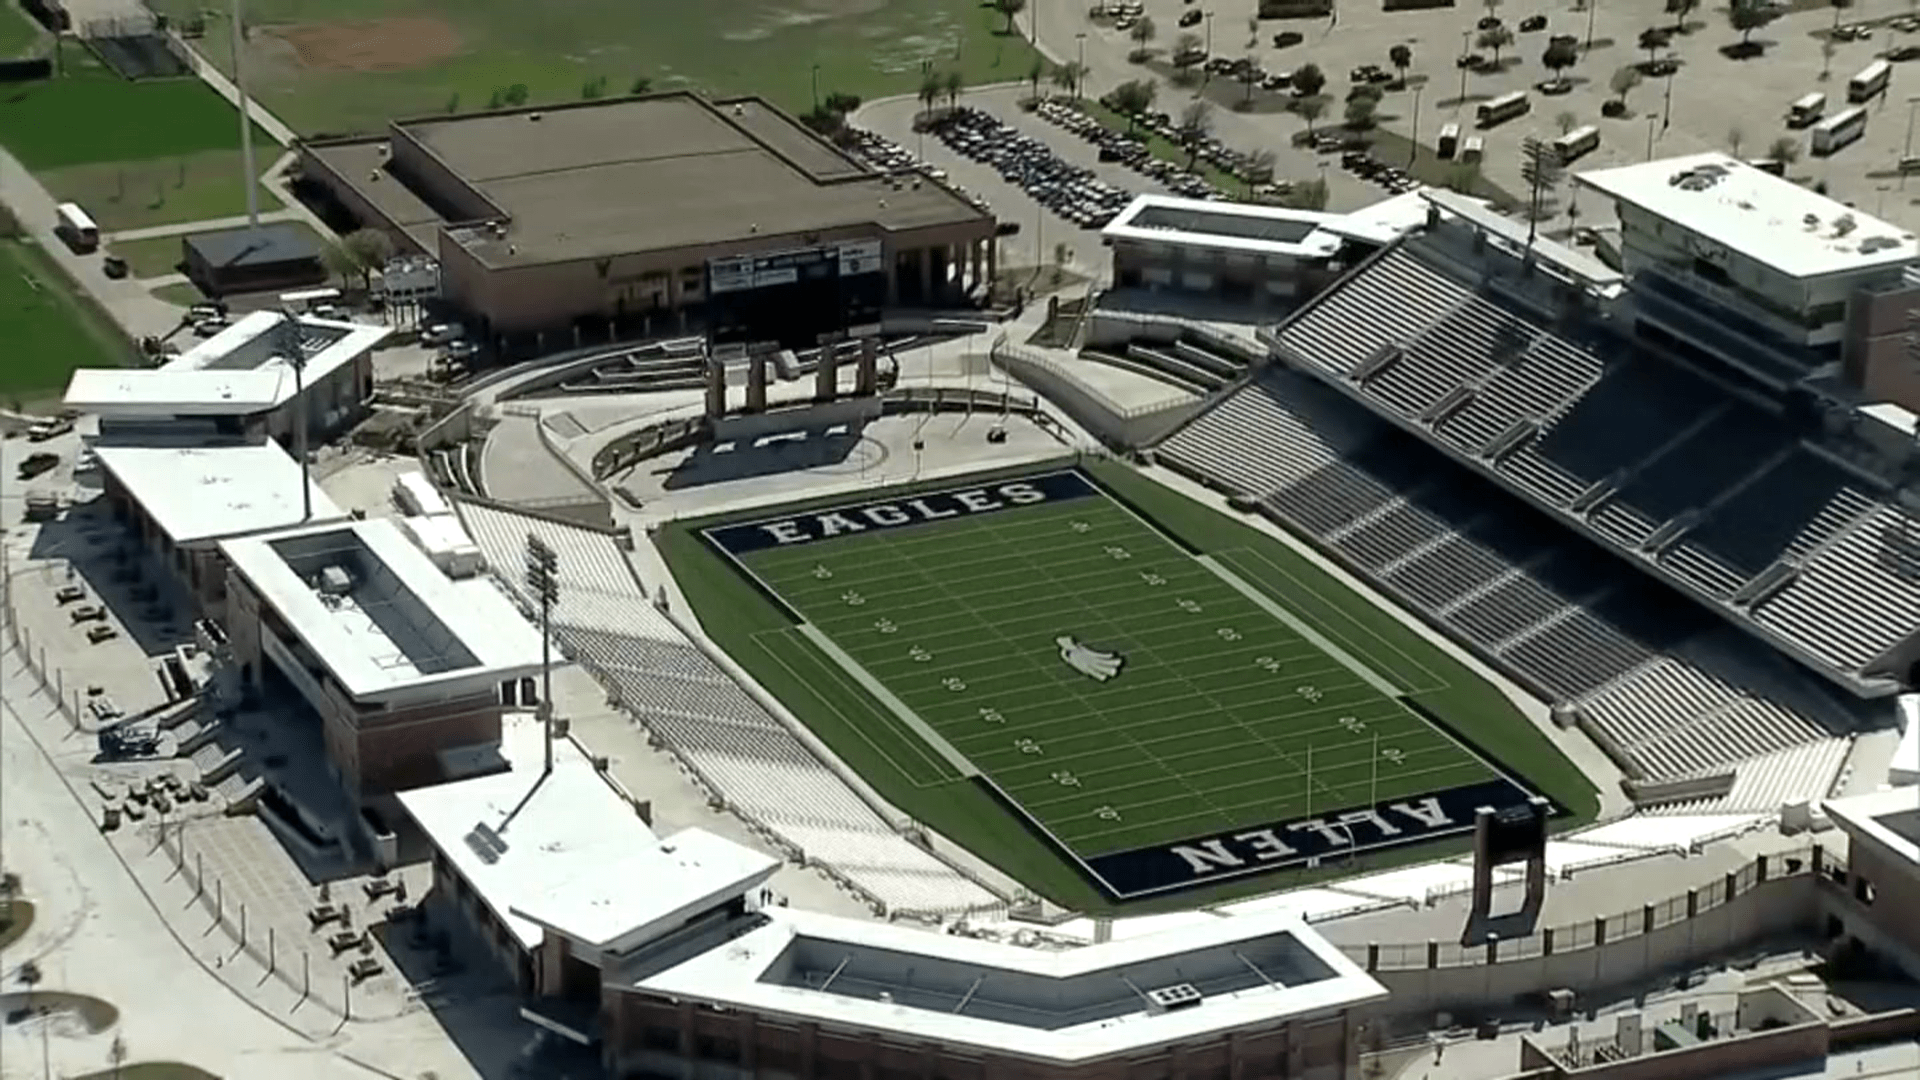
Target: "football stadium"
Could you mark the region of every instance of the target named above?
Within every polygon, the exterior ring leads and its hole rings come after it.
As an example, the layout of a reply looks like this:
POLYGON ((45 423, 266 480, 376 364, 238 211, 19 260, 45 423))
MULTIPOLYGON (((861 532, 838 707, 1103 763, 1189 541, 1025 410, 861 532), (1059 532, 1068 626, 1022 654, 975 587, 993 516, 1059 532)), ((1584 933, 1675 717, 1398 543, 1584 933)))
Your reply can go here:
MULTIPOLYGON (((57 464, 27 496, 14 616, 59 728, 99 741, 74 785, 108 800, 108 844, 182 889, 239 943, 301 939, 346 918, 332 897, 366 895, 365 918, 300 987, 270 951, 259 978, 340 1019, 441 1009, 469 984, 512 1004, 539 1075, 1005 1080, 1415 1076, 1453 1054, 1533 1079, 1726 1076, 1920 1036, 1915 1014, 1846 996, 1920 976, 1913 797, 1920 772, 1920 532, 1914 528, 1920 244, 1911 233, 1725 155, 1708 153, 1577 173, 1583 196, 1610 205, 1619 229, 1587 243, 1434 187, 1268 229, 1256 215, 1162 195, 1113 218, 1116 272, 1076 302, 995 307, 987 234, 960 237, 968 257, 893 260, 930 288, 817 334, 784 272, 728 280, 763 325, 697 334, 703 291, 675 293, 676 335, 588 345, 440 380, 388 380, 351 314, 262 313, 205 343, 202 370, 123 374, 78 373, 68 394, 82 430, 35 428, 34 444, 85 450, 104 476, 57 464), (309 411, 220 380, 308 367, 240 345, 345 335, 358 373, 309 411), (187 771, 220 844, 143 831, 158 759, 187 771), (290 852, 286 882, 225 859, 251 845, 290 852)), ((687 109, 743 147, 775 129, 684 96, 550 112, 541 129, 687 109)), ((809 135, 807 159, 858 189, 895 182, 809 135)), ((388 131, 386 155, 436 134, 425 120, 388 131)), ((956 196, 930 175, 907 186, 943 214, 956 196)), ((685 237, 664 280, 699 278, 685 237)))

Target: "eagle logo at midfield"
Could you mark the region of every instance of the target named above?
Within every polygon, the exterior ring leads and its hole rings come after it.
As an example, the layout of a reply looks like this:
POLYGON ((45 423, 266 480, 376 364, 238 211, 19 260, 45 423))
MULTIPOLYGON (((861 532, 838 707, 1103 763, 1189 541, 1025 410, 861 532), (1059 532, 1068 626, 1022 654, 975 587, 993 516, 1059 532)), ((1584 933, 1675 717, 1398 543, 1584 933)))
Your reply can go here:
POLYGON ((1117 653, 1097 649, 1078 641, 1070 635, 1062 635, 1055 638, 1061 660, 1075 670, 1097 681, 1105 682, 1118 675, 1124 663, 1124 657, 1117 653))

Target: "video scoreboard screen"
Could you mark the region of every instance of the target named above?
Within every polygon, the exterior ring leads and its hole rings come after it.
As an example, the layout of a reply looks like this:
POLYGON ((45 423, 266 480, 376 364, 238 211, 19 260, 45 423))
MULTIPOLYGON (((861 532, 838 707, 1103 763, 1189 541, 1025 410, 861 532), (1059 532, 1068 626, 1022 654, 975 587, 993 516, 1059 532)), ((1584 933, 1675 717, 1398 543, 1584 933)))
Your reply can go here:
POLYGON ((715 341, 777 340, 790 346, 814 343, 821 334, 876 320, 887 291, 881 241, 861 241, 713 259, 707 263, 707 293, 712 335, 715 341))

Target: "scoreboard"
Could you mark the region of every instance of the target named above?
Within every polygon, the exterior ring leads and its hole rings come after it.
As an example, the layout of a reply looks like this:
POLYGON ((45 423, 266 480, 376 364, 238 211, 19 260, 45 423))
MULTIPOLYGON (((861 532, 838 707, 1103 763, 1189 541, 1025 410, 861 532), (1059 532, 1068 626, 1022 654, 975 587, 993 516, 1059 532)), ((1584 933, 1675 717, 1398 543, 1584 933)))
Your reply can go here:
POLYGON ((821 335, 842 331, 850 325, 876 322, 887 293, 882 242, 877 239, 710 259, 706 266, 709 333, 714 342, 777 341, 791 348, 815 343, 821 335))

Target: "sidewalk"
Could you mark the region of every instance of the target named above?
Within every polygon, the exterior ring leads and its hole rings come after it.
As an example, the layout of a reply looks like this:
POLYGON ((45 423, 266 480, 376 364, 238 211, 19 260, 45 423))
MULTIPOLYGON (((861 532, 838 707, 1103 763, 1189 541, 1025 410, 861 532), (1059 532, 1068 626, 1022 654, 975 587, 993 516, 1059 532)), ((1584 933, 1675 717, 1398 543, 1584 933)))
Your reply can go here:
MULTIPOLYGON (((243 228, 249 224, 248 216, 242 215, 146 227, 105 234, 103 241, 111 243, 189 235, 203 232, 243 228)), ((288 208, 261 212, 258 219, 263 223, 306 221, 306 216, 299 211, 288 208)))
POLYGON ((101 253, 75 254, 55 233, 57 199, 9 152, 0 146, 0 201, 15 212, 25 233, 69 273, 82 289, 94 297, 131 337, 164 336, 179 327, 183 309, 153 297, 142 283, 129 279, 113 280, 103 274, 101 253))

